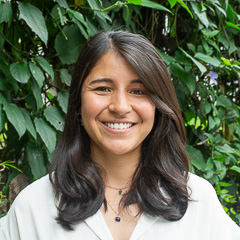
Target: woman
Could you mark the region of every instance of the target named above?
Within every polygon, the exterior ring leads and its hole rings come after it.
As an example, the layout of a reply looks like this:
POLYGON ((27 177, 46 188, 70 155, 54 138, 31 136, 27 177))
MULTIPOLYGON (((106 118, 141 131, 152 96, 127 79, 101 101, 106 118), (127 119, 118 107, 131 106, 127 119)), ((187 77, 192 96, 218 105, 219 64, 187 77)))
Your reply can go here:
POLYGON ((1 220, 0 239, 32 239, 70 239, 90 239, 119 240, 132 239, 178 239, 211 240, 240 239, 240 229, 224 212, 211 185, 201 178, 189 173, 189 161, 185 146, 185 133, 184 126, 174 89, 165 65, 157 52, 150 42, 140 35, 120 31, 116 32, 100 33, 91 38, 80 54, 72 79, 65 129, 56 149, 50 169, 50 175, 37 181, 20 193, 6 217, 1 220))

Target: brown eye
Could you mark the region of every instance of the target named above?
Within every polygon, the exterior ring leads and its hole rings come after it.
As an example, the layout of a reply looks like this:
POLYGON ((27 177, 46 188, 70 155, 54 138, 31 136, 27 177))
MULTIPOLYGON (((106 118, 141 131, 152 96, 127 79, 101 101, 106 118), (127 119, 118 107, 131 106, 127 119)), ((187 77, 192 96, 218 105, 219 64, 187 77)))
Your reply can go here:
POLYGON ((135 89, 130 92, 137 95, 144 95, 144 91, 139 89, 135 89))
POLYGON ((95 91, 106 92, 110 92, 110 89, 106 87, 99 87, 95 89, 95 91))

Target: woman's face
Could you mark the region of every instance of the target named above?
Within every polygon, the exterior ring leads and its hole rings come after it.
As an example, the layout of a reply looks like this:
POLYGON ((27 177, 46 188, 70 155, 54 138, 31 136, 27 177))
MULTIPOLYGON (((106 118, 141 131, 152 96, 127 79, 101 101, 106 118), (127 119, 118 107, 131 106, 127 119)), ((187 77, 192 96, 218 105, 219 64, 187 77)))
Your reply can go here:
POLYGON ((81 94, 82 105, 80 111, 84 127, 91 140, 91 147, 94 152, 106 154, 110 152, 119 155, 131 153, 135 152, 140 155, 141 144, 153 127, 155 114, 155 107, 150 99, 144 86, 136 73, 125 59, 114 52, 109 51, 101 58, 85 80, 82 87, 81 94))

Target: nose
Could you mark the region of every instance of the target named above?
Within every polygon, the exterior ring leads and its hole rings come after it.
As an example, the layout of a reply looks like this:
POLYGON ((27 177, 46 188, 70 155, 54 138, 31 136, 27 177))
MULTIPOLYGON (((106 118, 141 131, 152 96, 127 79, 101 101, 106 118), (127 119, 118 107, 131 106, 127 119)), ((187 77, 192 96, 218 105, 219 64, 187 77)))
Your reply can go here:
POLYGON ((114 112, 120 115, 124 115, 128 113, 132 110, 132 107, 130 103, 129 98, 127 93, 121 91, 118 92, 114 93, 111 99, 111 101, 109 105, 109 111, 114 112))

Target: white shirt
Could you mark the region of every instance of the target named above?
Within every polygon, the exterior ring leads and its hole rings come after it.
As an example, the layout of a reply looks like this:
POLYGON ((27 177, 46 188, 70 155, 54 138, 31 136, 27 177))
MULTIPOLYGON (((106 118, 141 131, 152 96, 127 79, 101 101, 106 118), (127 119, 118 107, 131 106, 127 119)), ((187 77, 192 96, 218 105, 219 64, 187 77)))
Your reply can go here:
MULTIPOLYGON (((61 225, 56 222, 55 218, 57 214, 54 197, 51 184, 47 175, 31 184, 21 192, 15 200, 7 215, 0 220, 0 240, 95 240, 114 240, 103 217, 100 210, 94 215, 85 220, 77 224, 74 231, 65 230, 61 225)), ((192 191, 191 197, 194 201, 189 202, 188 208, 184 216, 178 221, 172 222, 165 220, 160 217, 150 217, 143 213, 140 218, 129 240, 156 240, 160 239, 169 240, 240 240, 240 229, 228 216, 224 211, 211 184, 205 180, 191 173, 188 184, 192 191)))

